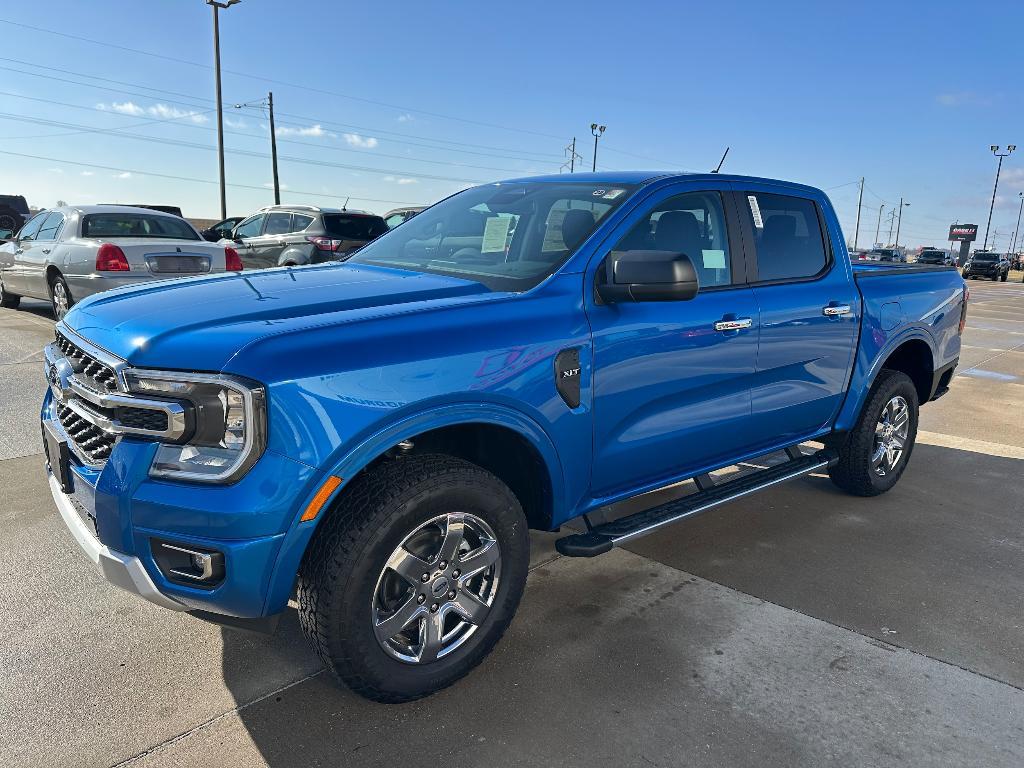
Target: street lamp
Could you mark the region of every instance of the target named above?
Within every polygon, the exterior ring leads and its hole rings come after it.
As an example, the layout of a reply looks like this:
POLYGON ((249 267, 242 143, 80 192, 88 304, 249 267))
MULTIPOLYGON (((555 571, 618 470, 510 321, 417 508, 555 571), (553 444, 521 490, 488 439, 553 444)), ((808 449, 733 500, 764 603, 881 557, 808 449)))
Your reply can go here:
POLYGON ((1020 192, 1019 195, 1021 201, 1020 204, 1017 222, 1014 232, 1010 251, 1012 255, 1016 253, 1017 239, 1020 227, 1021 217, 1022 212, 1024 212, 1024 192, 1020 192))
POLYGON ((882 216, 882 213, 885 207, 884 203, 880 205, 878 217, 878 221, 876 225, 876 236, 874 242, 877 245, 879 241, 880 231, 880 224, 882 216))
POLYGON ((990 208, 986 230, 985 238, 982 250, 987 250, 989 231, 1000 176, 1002 159, 1008 156, 1016 149, 1016 145, 1008 145, 1005 152, 1000 152, 1000 145, 991 145, 990 149, 994 155, 999 158, 990 208))
POLYGON ((902 216, 902 208, 911 206, 909 202, 905 203, 901 196, 898 210, 899 212, 897 222, 896 237, 895 244, 895 248, 898 252, 899 246, 900 227, 902 216))
POLYGON ((591 128, 594 139, 594 149, 592 170, 596 173, 596 164, 598 141, 601 136, 606 130, 606 126, 595 123, 592 123, 591 128))
POLYGON ((225 180, 224 143, 220 53, 219 28, 219 11, 240 2, 242 0, 226 0, 222 2, 215 0, 205 0, 206 3, 212 7, 213 15, 215 71, 218 145, 219 178, 221 219, 227 219, 225 180))

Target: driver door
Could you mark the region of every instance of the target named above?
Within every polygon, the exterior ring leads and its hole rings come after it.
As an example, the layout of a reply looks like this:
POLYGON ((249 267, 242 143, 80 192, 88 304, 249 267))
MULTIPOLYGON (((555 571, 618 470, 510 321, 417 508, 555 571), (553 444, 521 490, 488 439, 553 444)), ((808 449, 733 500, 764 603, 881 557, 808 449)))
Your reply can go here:
POLYGON ((609 251, 667 251, 685 253, 693 262, 700 287, 692 300, 600 303, 588 289, 587 307, 594 345, 594 455, 591 487, 593 498, 609 498, 655 487, 734 458, 746 450, 759 331, 759 313, 752 291, 747 285, 740 232, 728 184, 676 184, 655 193, 632 212, 602 248, 607 248, 587 275, 590 286, 609 251))

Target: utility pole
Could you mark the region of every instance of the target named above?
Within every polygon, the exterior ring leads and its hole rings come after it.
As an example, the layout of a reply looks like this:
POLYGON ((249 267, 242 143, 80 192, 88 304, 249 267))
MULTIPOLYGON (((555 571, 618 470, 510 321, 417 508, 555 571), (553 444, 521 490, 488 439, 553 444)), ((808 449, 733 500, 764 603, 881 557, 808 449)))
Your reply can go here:
POLYGON ((991 145, 990 149, 994 155, 999 158, 990 208, 986 230, 985 238, 982 250, 987 250, 989 231, 1000 176, 1002 159, 1008 156, 1016 149, 1016 145, 1008 145, 1005 153, 1000 153, 1000 145, 991 145))
POLYGON ((895 246, 894 246, 898 251, 899 245, 899 240, 900 228, 902 216, 902 208, 911 205, 908 203, 904 203, 902 197, 900 198, 899 215, 897 221, 897 226, 895 246))
POLYGON ((858 201, 856 226, 855 231, 855 236, 853 248, 856 252, 859 236, 859 229, 861 217, 861 212, 865 180, 863 176, 860 181, 860 191, 858 201))
POLYGON ((878 217, 878 221, 876 225, 876 235, 874 243, 878 243, 878 240, 880 232, 880 224, 882 216, 882 213, 885 207, 884 203, 880 205, 878 217))
POLYGON ((569 154, 569 159, 560 167, 560 171, 568 166, 570 174, 574 172, 575 162, 578 159, 582 161, 583 157, 576 152, 576 137, 573 137, 571 144, 564 148, 564 151, 569 154))
POLYGON ((272 92, 268 92, 269 123, 271 142, 274 197, 275 206, 280 204, 280 186, 279 181, 276 136, 274 113, 273 96, 272 92))
POLYGON ((606 130, 606 126, 593 123, 591 126, 592 133, 594 137, 594 147, 592 171, 596 172, 596 165, 598 141, 601 136, 606 130))
POLYGON ((1022 212, 1024 212, 1024 192, 1019 192, 1020 204, 1017 222, 1014 232, 1010 252, 1015 254, 1016 252, 1017 239, 1020 228, 1021 216, 1022 212))
POLYGON ((206 3, 212 7, 213 17, 216 98, 219 176, 220 202, 221 219, 227 219, 225 173, 225 163, 222 98, 220 48, 219 29, 219 11, 239 2, 241 0, 227 0, 223 3, 216 0, 206 0, 206 3))
POLYGON ((895 208, 889 213, 888 217, 890 221, 890 226, 889 233, 886 245, 892 244, 892 240, 893 230, 895 224, 896 214, 897 212, 895 208))

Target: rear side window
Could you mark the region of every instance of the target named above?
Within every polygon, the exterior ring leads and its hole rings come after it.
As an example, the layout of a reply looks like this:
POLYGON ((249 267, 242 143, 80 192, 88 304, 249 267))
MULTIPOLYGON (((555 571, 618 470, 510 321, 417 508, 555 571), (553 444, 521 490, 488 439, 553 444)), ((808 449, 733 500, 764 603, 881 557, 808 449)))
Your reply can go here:
POLYGON ((127 213, 104 213, 86 215, 82 221, 82 238, 151 238, 193 240, 201 239, 187 222, 179 218, 161 214, 127 213))
POLYGON ((293 231, 291 227, 291 221, 292 215, 288 212, 273 212, 268 214, 263 234, 268 235, 284 234, 293 231))
POLYGON ((380 216, 358 216, 342 214, 323 214, 323 220, 326 233, 335 238, 355 240, 372 240, 388 231, 388 226, 380 216))
POLYGON ((756 246, 758 281, 792 280, 812 277, 822 272, 828 262, 816 206, 811 200, 783 195, 759 193, 744 193, 746 203, 742 207, 753 228, 756 246))
POLYGON ((56 211, 49 214, 40 228, 35 240, 48 241, 56 240, 60 230, 64 222, 64 215, 56 211))

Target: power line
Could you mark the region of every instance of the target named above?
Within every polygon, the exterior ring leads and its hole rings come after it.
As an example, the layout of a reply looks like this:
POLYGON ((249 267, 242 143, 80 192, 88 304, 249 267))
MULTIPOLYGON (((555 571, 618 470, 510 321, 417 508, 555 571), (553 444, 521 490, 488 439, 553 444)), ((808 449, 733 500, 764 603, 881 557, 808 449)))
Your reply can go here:
MULTIPOLYGON (((136 175, 215 185, 220 182, 214 180, 182 176, 151 171, 145 171, 85 162, 0 150, 0 155, 4 155, 64 164, 76 166, 136 175)), ((288 194, 343 199, 348 198, 370 202, 393 203, 401 205, 418 205, 420 201, 416 202, 370 198, 348 195, 287 189, 288 194)), ((233 183, 227 183, 228 187, 256 190, 266 192, 268 187, 262 186, 233 183)))
MULTIPOLYGON (((416 138, 436 144, 454 144, 458 147, 441 147, 408 141, 397 142, 409 145, 449 152, 532 162, 561 160, 559 155, 512 149, 421 136, 358 125, 348 124, 325 119, 277 111, 279 115, 331 127, 337 127, 345 131, 359 131, 372 134, 416 138), (461 147, 474 147, 493 151, 486 152, 476 152, 461 147), (519 155, 496 155, 492 152, 519 152, 519 155)), ((32 72, 0 65, 0 69, 33 77, 46 79, 144 99, 158 99, 169 104, 194 109, 206 110, 212 100, 190 97, 193 101, 185 102, 133 91, 32 72), (195 101, 205 102, 198 105, 195 101)), ((143 87, 133 83, 105 78, 64 69, 33 64, 28 62, 0 57, 0 61, 15 62, 48 70, 128 87, 143 87)), ((177 92, 145 87, 143 89, 175 96, 182 96, 177 92)), ((281 122, 285 126, 299 126, 299 123, 281 122)))
MULTIPOLYGON (((500 130, 561 140, 560 136, 527 129, 475 120, 403 106, 306 85, 298 84, 245 72, 223 69, 225 73, 316 93, 328 95, 406 112, 413 113, 500 130)), ((0 18, 0 22, 26 29, 102 46, 107 49, 112 48, 204 69, 213 69, 210 65, 89 38, 0 18)))

